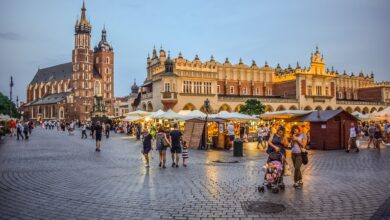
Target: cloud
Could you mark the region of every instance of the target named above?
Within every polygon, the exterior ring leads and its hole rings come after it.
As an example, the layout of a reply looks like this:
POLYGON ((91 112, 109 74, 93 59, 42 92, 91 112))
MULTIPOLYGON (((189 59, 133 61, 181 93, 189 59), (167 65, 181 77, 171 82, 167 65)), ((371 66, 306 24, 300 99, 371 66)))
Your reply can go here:
POLYGON ((21 38, 22 37, 18 34, 13 32, 0 32, 0 39, 7 40, 20 40, 21 38))

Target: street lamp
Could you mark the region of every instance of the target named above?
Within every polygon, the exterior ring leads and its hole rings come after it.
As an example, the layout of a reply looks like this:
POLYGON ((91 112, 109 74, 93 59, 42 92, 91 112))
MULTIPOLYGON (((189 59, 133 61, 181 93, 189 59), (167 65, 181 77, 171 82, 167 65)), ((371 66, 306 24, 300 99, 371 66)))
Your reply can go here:
POLYGON ((10 117, 12 117, 12 88, 14 85, 13 81, 13 77, 11 75, 10 81, 10 85, 9 83, 10 87, 10 99, 9 97, 10 101, 10 110, 9 108, 10 112, 10 117))
POLYGON ((204 108, 206 113, 205 124, 205 129, 204 134, 205 132, 204 143, 204 149, 207 149, 207 143, 208 133, 207 135, 208 129, 208 121, 207 123, 209 109, 210 105, 210 100, 209 102, 208 97, 204 102, 204 108))

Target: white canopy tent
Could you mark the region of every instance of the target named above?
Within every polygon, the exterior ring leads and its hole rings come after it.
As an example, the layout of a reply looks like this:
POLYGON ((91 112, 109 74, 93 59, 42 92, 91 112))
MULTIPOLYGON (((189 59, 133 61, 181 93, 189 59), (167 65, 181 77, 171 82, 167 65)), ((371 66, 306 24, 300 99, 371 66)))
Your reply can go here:
POLYGON ((179 114, 182 115, 183 115, 182 120, 188 120, 196 118, 200 118, 204 119, 206 116, 206 114, 198 110, 194 110, 189 112, 184 112, 180 111, 179 114))
POLYGON ((134 115, 136 116, 128 116, 123 119, 123 121, 130 122, 134 122, 143 120, 145 118, 144 116, 140 116, 134 115))
POLYGON ((163 110, 160 109, 149 116, 151 117, 149 118, 154 119, 158 119, 158 115, 159 116, 165 113, 163 110))
POLYGON ((230 113, 226 111, 222 111, 216 114, 212 114, 208 116, 211 118, 219 118, 229 120, 245 121, 256 120, 256 118, 248 115, 236 112, 230 113))
POLYGON ((268 112, 260 115, 260 118, 267 120, 274 119, 274 118, 281 119, 285 119, 294 117, 302 115, 308 114, 313 111, 299 110, 284 110, 282 111, 268 112))
POLYGON ((370 114, 369 118, 372 120, 377 121, 383 121, 385 120, 390 121, 390 107, 387 107, 387 108, 379 112, 375 112, 370 114))
POLYGON ((174 112, 174 111, 170 109, 166 112, 158 115, 154 115, 150 118, 155 119, 174 119, 179 120, 177 119, 182 119, 184 116, 174 112))
POLYGON ((9 115, 0 114, 0 119, 1 121, 10 120, 11 119, 9 115))
POLYGON ((370 114, 363 114, 359 112, 356 111, 352 113, 352 115, 360 120, 369 120, 370 118, 370 114))
POLYGON ((125 115, 128 116, 148 116, 154 113, 152 112, 148 112, 140 110, 135 110, 137 111, 130 112, 125 115))

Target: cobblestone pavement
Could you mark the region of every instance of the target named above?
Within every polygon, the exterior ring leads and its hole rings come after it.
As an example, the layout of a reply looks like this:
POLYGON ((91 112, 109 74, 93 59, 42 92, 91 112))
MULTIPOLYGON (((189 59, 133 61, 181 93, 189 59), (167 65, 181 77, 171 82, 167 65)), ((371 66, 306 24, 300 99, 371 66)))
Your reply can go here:
POLYGON ((360 153, 352 152, 348 154, 342 151, 310 151, 310 162, 304 169, 304 188, 299 190, 292 187, 292 177, 285 177, 286 190, 276 194, 266 190, 263 194, 257 192, 256 187, 262 182, 263 174, 262 167, 266 159, 264 152, 257 151, 255 145, 246 145, 244 158, 234 158, 231 151, 190 151, 190 166, 186 167, 158 169, 158 155, 154 152, 152 156, 152 166, 148 169, 144 167, 140 151, 141 144, 123 135, 114 135, 108 140, 103 137, 101 153, 95 153, 93 139, 82 140, 78 132, 74 137, 54 130, 46 130, 38 128, 27 142, 8 138, 0 146, 0 219, 7 219, 371 219, 389 219, 390 195, 390 147, 384 147, 380 152, 372 149, 362 149, 360 153), (246 210, 248 202, 270 202, 283 205, 284 211, 277 213, 266 213, 267 210, 246 210), (215 159, 225 162, 239 161, 237 163, 214 163, 215 159))

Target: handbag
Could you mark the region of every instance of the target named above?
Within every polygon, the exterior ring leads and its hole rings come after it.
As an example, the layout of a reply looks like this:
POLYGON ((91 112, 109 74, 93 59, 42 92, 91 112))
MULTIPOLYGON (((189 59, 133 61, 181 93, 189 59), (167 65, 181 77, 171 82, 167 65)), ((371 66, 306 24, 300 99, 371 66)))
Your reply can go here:
POLYGON ((307 151, 303 151, 301 152, 302 160, 302 164, 306 165, 307 163, 308 165, 308 155, 307 151))

